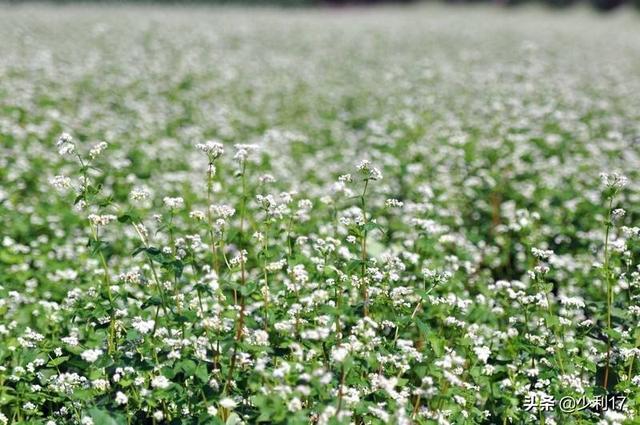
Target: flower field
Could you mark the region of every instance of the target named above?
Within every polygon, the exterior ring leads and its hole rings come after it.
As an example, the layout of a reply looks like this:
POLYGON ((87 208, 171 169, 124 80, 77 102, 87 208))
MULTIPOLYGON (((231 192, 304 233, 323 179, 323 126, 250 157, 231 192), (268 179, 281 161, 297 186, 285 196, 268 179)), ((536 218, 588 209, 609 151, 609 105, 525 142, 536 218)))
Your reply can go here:
POLYGON ((485 7, 422 6, 296 10, 103 5, 2 5, 0 15, 0 424, 357 424, 639 424, 640 415, 640 16, 625 11, 604 18, 582 9, 552 13, 541 9, 498 10, 485 7))

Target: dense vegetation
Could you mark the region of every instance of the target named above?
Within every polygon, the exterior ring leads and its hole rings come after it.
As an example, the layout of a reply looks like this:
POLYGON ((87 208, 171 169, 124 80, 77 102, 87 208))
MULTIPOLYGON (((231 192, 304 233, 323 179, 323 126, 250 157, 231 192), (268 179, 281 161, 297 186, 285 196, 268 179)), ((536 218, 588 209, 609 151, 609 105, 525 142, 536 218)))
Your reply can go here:
POLYGON ((1 9, 0 18, 0 334, 0 424, 218 424, 222 423, 361 424, 635 424, 640 410, 639 237, 640 26, 632 13, 602 20, 580 10, 560 16, 533 10, 506 13, 485 9, 406 8, 363 11, 259 11, 75 6, 1 9), (626 398, 623 406, 589 407, 573 412, 531 403, 566 397, 593 399, 607 393, 626 398))

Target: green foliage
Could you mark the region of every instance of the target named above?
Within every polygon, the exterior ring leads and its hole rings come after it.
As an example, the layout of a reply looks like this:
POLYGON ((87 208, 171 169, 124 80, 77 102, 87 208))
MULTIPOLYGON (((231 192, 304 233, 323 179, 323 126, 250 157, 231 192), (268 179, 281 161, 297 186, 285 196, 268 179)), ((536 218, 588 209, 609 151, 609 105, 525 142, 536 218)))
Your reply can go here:
POLYGON ((640 290, 638 213, 640 149, 637 139, 640 39, 636 22, 624 14, 606 22, 576 11, 557 19, 543 11, 522 11, 508 19, 492 10, 419 7, 333 15, 315 11, 223 10, 110 7, 66 8, 63 14, 43 5, 41 9, 6 8, 0 16, 0 325, 0 424, 386 424, 636 424, 640 403, 638 301, 640 290), (604 413, 593 405, 569 413, 558 404, 565 397, 592 402, 603 396, 625 395, 625 403, 604 413), (551 398, 556 403, 545 410, 535 403, 551 398))

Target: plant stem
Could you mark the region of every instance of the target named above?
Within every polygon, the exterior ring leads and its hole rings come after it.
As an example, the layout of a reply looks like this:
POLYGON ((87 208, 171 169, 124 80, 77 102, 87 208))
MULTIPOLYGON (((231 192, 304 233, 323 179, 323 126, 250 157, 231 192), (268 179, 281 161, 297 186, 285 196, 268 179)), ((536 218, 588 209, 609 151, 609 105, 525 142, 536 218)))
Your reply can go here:
MULTIPOLYGON (((154 322, 154 327, 151 336, 154 337, 157 328, 159 311, 161 307, 166 318, 168 316, 168 312, 166 304, 166 298, 159 279, 152 259, 151 259, 147 253, 145 256, 152 272, 152 275, 156 284, 159 296, 161 300, 161 305, 156 307, 156 310, 154 322)), ((147 240, 141 232, 138 226, 142 226, 142 222, 138 224, 134 223, 132 224, 134 228, 145 248, 150 248, 147 240)))
POLYGON ((613 195, 609 199, 609 203, 604 245, 604 259, 603 270, 605 274, 605 278, 607 285, 607 327, 608 331, 607 336, 607 351, 603 385, 606 390, 608 385, 610 365, 611 349, 612 346, 611 341, 611 334, 612 324, 611 320, 612 306, 612 285, 609 260, 609 237, 611 226, 611 215, 612 211, 613 195))
POLYGON ((264 238, 263 251, 264 256, 263 261, 263 267, 264 285, 263 289, 264 293, 263 295, 264 301, 264 327, 265 331, 268 331, 269 325, 269 303, 270 299, 268 279, 267 264, 268 244, 268 240, 269 226, 267 226, 264 238))
MULTIPOLYGON (((212 194, 213 190, 214 164, 212 160, 210 160, 208 165, 207 174, 207 219, 209 240, 212 257, 211 260, 211 270, 215 271, 216 277, 220 277, 219 270, 219 264, 217 260, 217 250, 215 242, 213 227, 213 219, 211 210, 212 194)), ((219 351, 220 336, 218 330, 216 333, 216 349, 214 349, 212 343, 210 342, 210 347, 214 356, 214 364, 217 364, 217 359, 219 351)), ((201 295, 199 289, 198 294, 199 302, 202 313, 202 317, 204 318, 204 308, 203 310, 201 295)), ((208 328, 204 328, 209 342, 211 339, 208 328)), ((220 317, 218 318, 222 321, 220 317)))
POLYGON ((338 401, 336 413, 336 417, 340 412, 342 407, 343 397, 345 378, 345 374, 344 365, 341 365, 340 374, 340 382, 338 392, 338 401))
POLYGON ((365 178, 365 182, 363 192, 361 196, 361 204, 364 221, 365 226, 363 230, 361 245, 361 288, 363 299, 363 314, 365 318, 369 315, 369 296, 365 278, 367 254, 367 231, 366 227, 367 223, 366 206, 366 198, 365 198, 369 180, 365 178))
POLYGON ((116 336, 115 331, 115 307, 111 290, 111 285, 107 263, 103 253, 99 248, 100 241, 99 236, 98 229, 90 225, 96 243, 98 247, 98 256, 104 271, 103 284, 105 292, 106 292, 110 307, 110 322, 108 340, 107 344, 108 348, 107 351, 111 356, 116 350, 115 344, 116 344, 115 340, 116 336))
MULTIPOLYGON (((238 347, 243 338, 243 333, 245 309, 245 297, 240 293, 240 309, 238 318, 236 322, 236 329, 234 345, 231 361, 227 378, 223 390, 225 394, 233 377, 233 373, 236 363, 238 347)), ((246 159, 242 164, 242 172, 241 176, 242 182, 242 199, 241 206, 240 229, 240 250, 241 282, 241 287, 245 289, 246 281, 245 259, 242 252, 242 248, 244 244, 244 228, 246 208, 246 159)), ((237 291, 234 290, 234 299, 237 304, 238 296, 237 291)))

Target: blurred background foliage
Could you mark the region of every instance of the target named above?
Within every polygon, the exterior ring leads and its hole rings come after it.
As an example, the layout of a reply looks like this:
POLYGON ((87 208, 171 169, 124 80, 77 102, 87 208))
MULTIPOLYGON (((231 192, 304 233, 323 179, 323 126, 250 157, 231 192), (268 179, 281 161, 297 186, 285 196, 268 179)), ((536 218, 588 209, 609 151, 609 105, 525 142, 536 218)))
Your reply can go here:
MULTIPOLYGON (((622 6, 632 6, 640 11, 640 0, 50 0, 50 2, 57 3, 120 3, 155 4, 160 3, 169 4, 186 3, 239 6, 270 6, 293 7, 332 7, 336 8, 343 7, 385 4, 406 4, 432 1, 458 5, 492 4, 503 7, 512 7, 530 4, 540 4, 551 8, 562 9, 579 4, 587 4, 599 11, 606 12, 614 10, 622 6)), ((13 4, 28 3, 32 0, 0 0, 0 4, 5 3, 13 4)), ((43 0, 33 0, 38 2, 43 0)))

